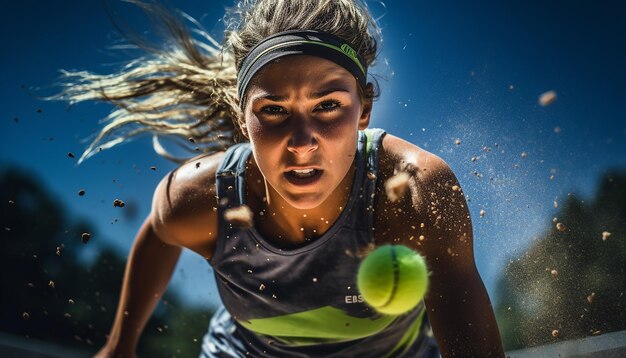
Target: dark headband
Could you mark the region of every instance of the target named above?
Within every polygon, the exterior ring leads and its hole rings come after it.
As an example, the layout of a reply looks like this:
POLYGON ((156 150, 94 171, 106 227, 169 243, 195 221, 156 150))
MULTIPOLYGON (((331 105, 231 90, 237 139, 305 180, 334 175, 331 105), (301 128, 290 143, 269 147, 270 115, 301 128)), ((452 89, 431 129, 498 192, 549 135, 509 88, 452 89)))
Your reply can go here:
POLYGON ((245 92, 253 76, 264 66, 272 61, 285 56, 294 55, 311 55, 329 60, 345 68, 357 79, 362 88, 366 88, 367 68, 365 61, 350 44, 336 36, 326 33, 310 30, 291 30, 278 33, 266 38, 252 49, 243 62, 237 78, 240 103, 243 109, 245 92))

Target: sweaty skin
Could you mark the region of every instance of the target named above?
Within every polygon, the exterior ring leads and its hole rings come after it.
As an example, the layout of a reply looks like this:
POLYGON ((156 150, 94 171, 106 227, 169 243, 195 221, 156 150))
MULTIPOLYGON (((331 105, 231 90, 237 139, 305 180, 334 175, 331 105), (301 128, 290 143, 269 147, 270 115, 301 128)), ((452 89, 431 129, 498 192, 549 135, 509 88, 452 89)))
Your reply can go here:
MULTIPOLYGON (((267 240, 280 247, 291 248, 299 246, 324 234, 338 217, 347 202, 354 173, 357 130, 368 127, 372 103, 360 96, 355 79, 343 68, 329 61, 315 57, 298 55, 287 57, 267 66, 255 76, 249 90, 243 131, 251 143, 253 152, 246 173, 246 202, 254 214, 255 227, 267 240), (313 182, 303 184, 289 179, 289 170, 314 168, 319 174, 313 182)), ((430 272, 429 292, 425 298, 427 312, 443 356, 504 357, 499 333, 489 298, 474 263, 471 220, 464 196, 452 171, 442 159, 400 138, 387 134, 382 143, 374 222, 376 245, 403 244, 425 256, 430 272), (400 171, 410 175, 408 194, 395 202, 390 202, 385 195, 384 183, 400 171)), ((153 306, 137 304, 141 300, 128 292, 162 292, 183 246, 209 259, 215 250, 218 224, 215 176, 224 152, 193 158, 167 175, 158 186, 154 194, 152 210, 137 238, 135 246, 148 242, 155 248, 153 256, 144 261, 158 260, 160 252, 174 262, 151 282, 135 280, 127 274, 115 324, 107 346, 119 352, 131 352, 153 306), (124 319, 125 310, 136 313, 124 319)))

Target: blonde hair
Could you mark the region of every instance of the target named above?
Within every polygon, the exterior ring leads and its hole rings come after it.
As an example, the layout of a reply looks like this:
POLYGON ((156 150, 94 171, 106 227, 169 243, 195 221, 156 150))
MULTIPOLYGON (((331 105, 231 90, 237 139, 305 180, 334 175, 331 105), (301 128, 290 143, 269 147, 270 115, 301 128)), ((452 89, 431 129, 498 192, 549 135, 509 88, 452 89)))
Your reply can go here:
MULTIPOLYGON (((278 32, 295 29, 317 30, 333 34, 351 43, 365 59, 368 66, 375 61, 380 31, 365 4, 357 0, 242 0, 224 15, 226 27, 224 45, 220 45, 191 17, 181 12, 173 13, 159 4, 127 0, 139 6, 164 29, 168 40, 158 49, 136 38, 135 43, 148 51, 147 55, 129 62, 117 73, 102 75, 86 71, 62 71, 61 92, 50 99, 67 101, 71 104, 92 100, 107 102, 117 107, 103 120, 104 126, 79 159, 79 163, 100 151, 132 139, 141 134, 153 134, 153 147, 158 154, 175 161, 182 161, 187 158, 176 157, 162 146, 160 138, 169 138, 191 153, 198 152, 210 153, 223 150, 234 143, 245 140, 239 127, 243 120, 236 93, 236 77, 243 60, 253 47, 265 38, 278 32), (193 25, 190 29, 184 25, 181 17, 193 25)), ((363 92, 361 96, 374 96, 363 92)))

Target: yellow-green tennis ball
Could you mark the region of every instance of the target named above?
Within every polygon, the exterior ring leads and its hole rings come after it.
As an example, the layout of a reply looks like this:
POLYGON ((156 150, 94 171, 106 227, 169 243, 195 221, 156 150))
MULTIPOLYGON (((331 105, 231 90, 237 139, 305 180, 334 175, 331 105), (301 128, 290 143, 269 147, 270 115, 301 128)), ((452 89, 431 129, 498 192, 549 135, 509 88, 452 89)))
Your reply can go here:
POLYGON ((363 299, 380 313, 394 315, 402 314, 412 309, 423 299, 428 287, 428 275, 427 268, 424 258, 418 253, 402 245, 384 245, 371 252, 362 262, 359 268, 357 279, 357 284, 363 299))

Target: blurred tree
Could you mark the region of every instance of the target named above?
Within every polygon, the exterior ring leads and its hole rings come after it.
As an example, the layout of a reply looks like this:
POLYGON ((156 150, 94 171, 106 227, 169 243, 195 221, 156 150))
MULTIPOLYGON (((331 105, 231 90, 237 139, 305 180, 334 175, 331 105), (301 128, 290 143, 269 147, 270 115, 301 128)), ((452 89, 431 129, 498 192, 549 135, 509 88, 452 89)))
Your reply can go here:
POLYGON ((602 178, 594 199, 588 202, 581 200, 574 195, 569 195, 567 201, 542 237, 535 239, 530 248, 520 256, 510 260, 508 266, 498 284, 499 300, 496 311, 506 350, 516 349, 626 329, 626 282, 625 278, 626 260, 626 172, 610 171, 602 178))
MULTIPOLYGON (((0 231, 3 256, 0 265, 2 288, 0 295, 0 331, 49 341, 65 346, 70 346, 94 353, 104 342, 113 320, 121 288, 125 259, 104 244, 104 240, 84 242, 80 239, 83 232, 99 237, 85 221, 69 221, 62 206, 62 202, 50 197, 32 175, 13 169, 9 169, 0 174, 0 231), (89 263, 79 259, 83 250, 97 250, 96 259, 89 263)), ((201 338, 207 327, 211 313, 204 310, 183 308, 179 298, 172 292, 167 292, 148 324, 138 347, 139 355, 150 357, 195 356, 199 354, 201 338)))

